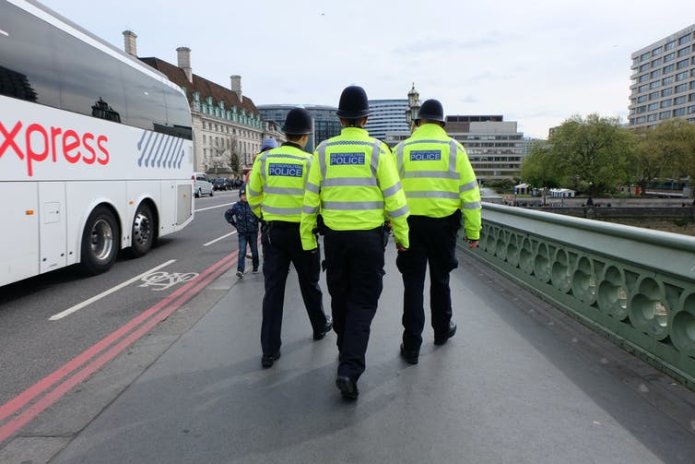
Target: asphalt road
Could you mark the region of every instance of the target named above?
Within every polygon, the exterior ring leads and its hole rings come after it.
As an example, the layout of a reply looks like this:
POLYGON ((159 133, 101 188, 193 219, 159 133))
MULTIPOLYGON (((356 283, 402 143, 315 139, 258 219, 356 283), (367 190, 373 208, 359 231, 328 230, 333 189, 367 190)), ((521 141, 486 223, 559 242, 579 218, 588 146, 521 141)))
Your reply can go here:
POLYGON ((123 252, 114 266, 108 273, 91 277, 84 276, 77 267, 66 268, 0 288, 0 406, 6 403, 124 325, 138 315, 160 303, 188 281, 225 257, 238 247, 236 235, 229 235, 235 230, 224 221, 223 212, 229 204, 238 199, 237 191, 217 192, 214 197, 204 197, 195 200, 195 220, 183 230, 161 239, 148 255, 137 259, 130 259, 123 252), (79 305, 84 305, 68 315, 60 314, 64 312, 79 305))

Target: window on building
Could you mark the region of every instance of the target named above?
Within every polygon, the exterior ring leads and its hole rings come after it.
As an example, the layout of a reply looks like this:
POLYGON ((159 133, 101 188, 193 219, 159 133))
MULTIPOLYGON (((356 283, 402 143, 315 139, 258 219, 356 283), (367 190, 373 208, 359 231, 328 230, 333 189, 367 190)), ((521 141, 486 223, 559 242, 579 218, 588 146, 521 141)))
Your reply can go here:
POLYGON ((689 33, 683 36, 678 39, 678 45, 682 45, 690 42, 691 40, 691 34, 689 33))
POLYGON ((657 115, 655 114, 651 114, 647 116, 647 122, 653 122, 657 120, 657 115))
POLYGON ((669 96, 673 94, 673 88, 669 87, 661 91, 661 97, 664 97, 669 96))
POLYGON ((683 71, 685 72, 678 73, 675 78, 676 82, 684 80, 688 78, 688 73, 687 71, 683 71))
POLYGON ((677 57, 681 57, 689 54, 690 52, 690 47, 686 47, 677 51, 677 57))
POLYGON ((674 52, 664 55, 664 63, 666 63, 674 60, 675 58, 675 52, 674 52))
POLYGON ((671 116, 671 111, 665 111, 660 113, 659 114, 659 118, 660 120, 669 119, 671 116))
POLYGON ((676 117, 685 116, 686 112, 685 108, 678 108, 673 110, 673 116, 676 117))
POLYGON ((665 50, 670 50, 675 48, 676 44, 675 40, 670 42, 666 43, 664 47, 665 50))
POLYGON ((652 55, 655 56, 661 55, 662 51, 662 49, 660 46, 652 51, 652 55))
POLYGON ((671 99, 667 99, 660 102, 660 108, 668 108, 668 107, 672 106, 673 100, 671 99))
POLYGON ((648 105, 648 111, 654 111, 658 109, 659 108, 659 104, 657 103, 652 103, 648 105))
POLYGON ((688 83, 682 83, 684 84, 677 85, 674 89, 675 93, 680 93, 684 92, 688 90, 688 83))
POLYGON ((683 69, 689 66, 689 60, 687 59, 677 62, 676 66, 676 69, 683 69))
POLYGON ((674 76, 667 76, 669 77, 665 77, 662 81, 662 84, 665 85, 666 85, 670 84, 674 82, 674 76))
POLYGON ((656 92, 649 93, 649 100, 655 100, 659 98, 660 94, 657 90, 656 92))
POLYGON ((653 68, 659 66, 663 63, 663 59, 661 58, 659 58, 652 61, 651 64, 653 68))
POLYGON ((684 95, 682 96, 676 97, 674 100, 674 105, 686 104, 686 96, 684 95))
POLYGON ((672 64, 670 65, 668 65, 663 68, 663 74, 667 74, 674 71, 675 70, 675 66, 672 64))
POLYGON ((660 87, 661 83, 658 81, 654 81, 649 84, 649 89, 655 89, 660 87))
POLYGON ((661 69, 659 69, 652 71, 649 75, 651 79, 657 78, 657 77, 661 76, 661 69))

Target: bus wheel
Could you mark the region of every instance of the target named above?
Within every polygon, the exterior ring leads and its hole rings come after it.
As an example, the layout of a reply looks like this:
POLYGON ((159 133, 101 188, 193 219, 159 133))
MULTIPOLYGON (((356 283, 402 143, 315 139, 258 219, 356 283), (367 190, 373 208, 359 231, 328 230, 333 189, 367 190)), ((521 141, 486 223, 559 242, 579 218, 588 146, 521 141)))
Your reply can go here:
POLYGON ((139 257, 145 255, 151 248, 154 242, 154 223, 152 211, 149 206, 145 204, 141 204, 138 208, 136 212, 132 228, 131 254, 135 257, 139 257))
POLYGON ((81 248, 81 264, 84 270, 88 273, 94 275, 104 272, 111 268, 115 262, 119 248, 120 240, 120 233, 118 224, 111 210, 103 206, 99 206, 93 210, 88 219, 83 232, 81 248))

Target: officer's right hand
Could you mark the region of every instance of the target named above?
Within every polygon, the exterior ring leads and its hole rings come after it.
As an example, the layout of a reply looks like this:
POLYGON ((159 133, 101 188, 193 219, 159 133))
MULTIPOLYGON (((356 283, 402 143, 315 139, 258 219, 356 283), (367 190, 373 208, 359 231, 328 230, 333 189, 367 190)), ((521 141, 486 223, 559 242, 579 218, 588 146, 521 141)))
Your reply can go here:
POLYGON ((396 243, 396 247, 399 253, 400 252, 404 252, 408 250, 408 248, 404 247, 404 246, 397 242, 396 243))

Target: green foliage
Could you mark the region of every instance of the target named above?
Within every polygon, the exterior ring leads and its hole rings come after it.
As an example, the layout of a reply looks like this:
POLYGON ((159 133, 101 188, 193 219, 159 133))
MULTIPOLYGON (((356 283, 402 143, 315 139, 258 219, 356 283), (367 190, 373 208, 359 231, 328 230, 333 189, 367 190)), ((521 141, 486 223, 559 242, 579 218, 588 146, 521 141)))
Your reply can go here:
POLYGON ((628 130, 620 127, 620 121, 616 118, 602 117, 596 114, 590 114, 585 119, 580 116, 575 116, 566 121, 554 131, 549 140, 551 153, 559 164, 563 184, 577 188, 585 185, 589 195, 595 195, 614 190, 618 185, 626 183, 630 177, 629 168, 636 149, 636 142, 634 134, 628 130))
POLYGON ((640 167, 653 165, 652 172, 641 172, 640 180, 646 179, 646 183, 657 177, 665 177, 675 179, 690 176, 692 180, 695 176, 695 126, 681 119, 665 121, 653 129, 640 132, 640 167))
POLYGON ((508 193, 512 192, 515 185, 514 181, 507 179, 500 179, 494 180, 486 181, 485 186, 494 190, 499 193, 508 193))
POLYGON ((536 187, 542 187, 555 188, 561 186, 561 180, 563 176, 562 168, 559 157, 555 156, 551 153, 550 147, 547 144, 535 142, 531 147, 531 151, 529 155, 525 157, 521 167, 521 177, 524 182, 536 187))

